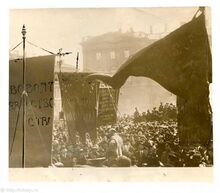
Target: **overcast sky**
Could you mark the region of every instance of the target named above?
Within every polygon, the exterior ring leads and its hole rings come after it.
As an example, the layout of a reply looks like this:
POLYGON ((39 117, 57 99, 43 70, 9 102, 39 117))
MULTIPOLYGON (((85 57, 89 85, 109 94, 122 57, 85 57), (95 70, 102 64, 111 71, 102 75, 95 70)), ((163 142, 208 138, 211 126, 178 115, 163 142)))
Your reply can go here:
MULTIPOLYGON (((84 36, 93 36, 100 35, 107 32, 116 31, 120 29, 124 32, 128 30, 132 27, 134 31, 148 32, 150 25, 153 25, 155 33, 158 32, 163 31, 165 23, 168 25, 168 31, 172 31, 180 25, 180 23, 187 22, 192 18, 198 8, 196 7, 186 8, 145 8, 130 8, 86 9, 30 9, 10 10, 10 49, 11 49, 22 40, 21 31, 23 23, 25 24, 27 29, 27 40, 39 46, 54 52, 58 52, 59 48, 63 48, 63 51, 73 52, 73 54, 65 57, 65 62, 72 65, 75 63, 76 52, 79 51, 81 54, 81 47, 79 44, 84 36)), ((27 45, 27 56, 44 55, 48 53, 29 45, 27 45)), ((17 50, 21 55, 22 53, 21 45, 17 50)), ((81 56, 80 58, 80 66, 83 62, 81 56)), ((208 18, 208 28, 210 22, 208 18)), ((209 17, 209 9, 207 12, 209 17)))

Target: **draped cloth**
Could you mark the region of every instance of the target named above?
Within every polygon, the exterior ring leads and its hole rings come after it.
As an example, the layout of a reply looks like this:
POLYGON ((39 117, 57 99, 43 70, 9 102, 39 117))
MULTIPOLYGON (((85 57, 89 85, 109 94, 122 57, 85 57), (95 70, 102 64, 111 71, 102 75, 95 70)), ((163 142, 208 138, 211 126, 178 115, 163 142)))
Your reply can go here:
POLYGON ((178 110, 182 109, 181 112, 181 119, 178 120, 179 126, 185 128, 187 127, 190 132, 186 135, 189 136, 192 130, 197 131, 193 135, 192 139, 186 140, 190 143, 206 143, 210 138, 211 118, 209 100, 209 83, 211 83, 212 76, 211 63, 211 53, 205 23, 205 16, 203 12, 198 17, 194 17, 191 21, 183 25, 163 38, 155 42, 149 46, 139 51, 128 59, 118 70, 113 76, 110 76, 102 74, 93 74, 88 76, 88 79, 99 79, 115 88, 120 88, 126 81, 129 76, 142 76, 150 78, 157 82, 166 89, 174 94, 178 96, 178 101, 182 101, 180 106, 178 106, 178 110))
POLYGON ((26 89, 27 95, 23 101, 23 96, 23 60, 10 60, 9 63, 9 167, 14 168, 19 168, 23 167, 23 160, 25 167, 47 167, 51 165, 52 134, 53 128, 53 120, 54 108, 53 104, 54 98, 54 77, 55 55, 48 55, 46 56, 42 56, 26 58, 26 74, 24 74, 26 78, 26 89), (23 104, 26 100, 25 123, 23 127, 24 122, 23 115, 23 104), (25 126, 25 133, 23 133, 23 128, 25 126), (23 141, 24 143, 24 150, 23 147, 23 141))
POLYGON ((96 102, 97 88, 98 85, 95 83, 90 84, 89 82, 85 81, 84 77, 88 75, 88 73, 76 73, 62 72, 57 74, 58 76, 60 85, 62 102, 63 110, 66 118, 70 142, 75 144, 76 140, 76 136, 78 132, 78 134, 85 143, 85 133, 89 133, 94 140, 96 137, 96 118, 97 110, 96 106, 97 106, 96 102))

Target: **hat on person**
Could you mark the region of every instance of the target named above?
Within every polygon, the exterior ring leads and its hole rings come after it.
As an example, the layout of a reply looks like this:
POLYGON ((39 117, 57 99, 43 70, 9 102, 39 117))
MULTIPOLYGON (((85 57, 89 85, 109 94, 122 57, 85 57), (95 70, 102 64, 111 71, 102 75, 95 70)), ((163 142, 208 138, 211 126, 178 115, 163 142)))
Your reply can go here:
POLYGON ((109 133, 115 133, 116 131, 116 129, 115 128, 111 128, 109 131, 109 133))

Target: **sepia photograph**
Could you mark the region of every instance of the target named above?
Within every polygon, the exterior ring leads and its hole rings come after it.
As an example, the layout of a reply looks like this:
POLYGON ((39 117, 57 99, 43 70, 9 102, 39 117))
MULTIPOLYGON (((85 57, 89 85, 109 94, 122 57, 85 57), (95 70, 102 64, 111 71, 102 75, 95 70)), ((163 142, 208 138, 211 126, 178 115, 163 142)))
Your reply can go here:
MULTIPOLYGON (((8 164, 12 180, 21 179, 22 172, 26 169, 31 172, 40 171, 66 171, 68 170, 84 172, 84 178, 88 171, 92 171, 94 176, 95 168, 104 173, 109 172, 107 168, 129 177, 122 177, 123 181, 130 180, 135 173, 147 171, 153 173, 171 169, 186 169, 188 175, 192 175, 194 171, 204 171, 213 167, 213 134, 211 92, 212 74, 212 41, 211 8, 206 6, 194 7, 162 7, 98 8, 53 8, 11 9, 9 19, 9 125, 8 164)), ((206 172, 211 179, 211 174, 206 172)), ((112 179, 108 177, 107 181, 112 179)))

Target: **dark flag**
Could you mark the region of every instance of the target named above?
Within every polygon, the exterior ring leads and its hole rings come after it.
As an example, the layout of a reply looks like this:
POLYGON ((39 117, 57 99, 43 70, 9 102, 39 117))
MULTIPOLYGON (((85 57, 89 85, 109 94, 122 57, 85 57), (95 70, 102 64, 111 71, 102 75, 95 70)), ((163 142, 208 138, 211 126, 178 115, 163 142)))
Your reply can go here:
POLYGON ((66 119, 69 132, 69 135, 71 142, 75 142, 76 133, 78 133, 84 141, 85 137, 85 133, 88 132, 93 139, 96 138, 96 126, 97 104, 96 99, 97 83, 91 83, 85 81, 84 77, 88 75, 88 73, 58 73, 59 80, 61 91, 61 95, 63 108, 66 119))
POLYGON ((185 100, 185 105, 187 102, 187 109, 183 107, 184 109, 184 113, 188 115, 184 122, 188 122, 180 126, 184 128, 189 128, 188 136, 192 130, 196 131, 193 139, 188 141, 194 143, 198 142, 205 143, 209 139, 211 123, 209 100, 209 84, 211 81, 211 53, 205 23, 205 16, 203 12, 198 17, 194 17, 191 21, 185 24, 165 37, 147 47, 139 51, 126 61, 112 77, 106 75, 94 74, 87 77, 90 79, 99 79, 115 88, 120 88, 125 82, 129 76, 144 76, 152 79, 157 82, 169 91, 181 98, 185 100))
POLYGON ((112 89, 112 88, 106 85, 100 85, 98 93, 98 118, 97 123, 98 121, 98 126, 111 124, 115 124, 117 122, 117 118, 118 102, 119 90, 112 89))

